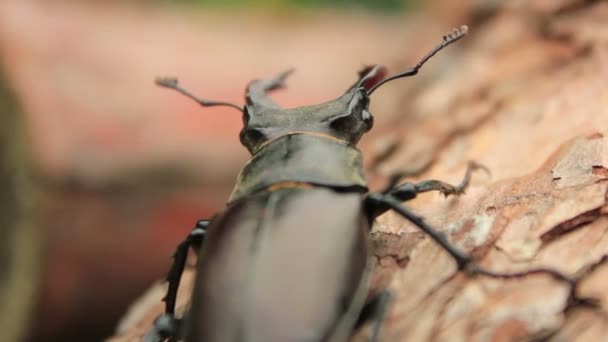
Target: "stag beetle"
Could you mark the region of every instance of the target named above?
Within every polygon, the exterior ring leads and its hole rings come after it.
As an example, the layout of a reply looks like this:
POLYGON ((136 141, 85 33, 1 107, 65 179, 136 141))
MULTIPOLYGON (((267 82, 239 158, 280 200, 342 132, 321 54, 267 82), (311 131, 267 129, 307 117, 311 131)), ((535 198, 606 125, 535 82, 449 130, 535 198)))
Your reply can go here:
MULTIPOLYGON (((393 210, 420 228, 452 256, 461 271, 497 277, 517 276, 492 273, 476 265, 469 256, 451 244, 443 234, 401 204, 426 191, 438 191, 447 196, 462 194, 468 185, 472 171, 481 165, 470 163, 462 183, 456 186, 435 180, 398 184, 400 177, 395 177, 383 192, 368 192, 360 151, 355 146, 363 134, 373 127, 373 117, 369 111, 370 95, 382 85, 396 79, 416 75, 421 67, 440 50, 467 34, 467 26, 462 26, 449 34, 412 68, 387 78, 385 68, 380 66, 365 67, 359 74, 359 80, 337 99, 321 104, 290 109, 283 109, 267 97, 267 93, 282 87, 291 70, 282 73, 271 80, 253 80, 246 89, 246 106, 200 99, 179 86, 176 79, 158 79, 156 84, 179 91, 204 106, 230 106, 242 112, 244 124, 239 139, 253 156, 241 170, 225 210, 211 220, 200 220, 189 236, 177 247, 172 268, 169 272, 165 314, 157 319, 154 327, 145 337, 150 341, 181 338, 188 341, 345 341, 363 321, 374 318, 373 340, 377 339, 390 294, 384 291, 368 299, 369 282, 374 263, 370 249, 369 231, 375 218, 388 210, 393 210), (176 296, 189 248, 198 249, 205 240, 198 259, 197 273, 190 310, 183 325, 174 315, 176 296)), ((552 270, 540 270, 559 277, 565 278, 552 270)))

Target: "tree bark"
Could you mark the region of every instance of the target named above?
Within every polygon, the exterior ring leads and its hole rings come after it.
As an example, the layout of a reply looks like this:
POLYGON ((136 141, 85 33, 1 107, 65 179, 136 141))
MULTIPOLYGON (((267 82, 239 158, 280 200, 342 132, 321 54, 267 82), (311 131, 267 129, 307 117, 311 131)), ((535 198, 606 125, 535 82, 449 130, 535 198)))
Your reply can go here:
MULTIPOLYGON (((544 273, 532 273, 512 279, 498 279, 481 276, 470 277, 459 271, 450 256, 413 226, 391 212, 379 218, 372 233, 379 266, 374 287, 388 285, 394 296, 382 332, 382 341, 507 341, 514 340, 599 341, 608 338, 608 211, 608 3, 592 1, 530 1, 468 11, 471 34, 447 58, 429 63, 421 73, 427 76, 426 86, 403 92, 389 124, 376 130, 363 149, 375 171, 371 180, 378 189, 392 172, 403 171, 417 175, 413 180, 438 179, 456 184, 460 182, 468 161, 473 159, 491 169, 491 175, 476 172, 465 196, 444 198, 437 194, 426 194, 408 204, 429 223, 445 232, 453 243, 471 254, 480 265, 495 272, 524 272, 542 267, 554 269, 575 280, 574 287, 544 273)), ((148 329, 153 319, 162 312, 163 287, 159 285, 139 302, 120 328, 121 340, 135 339, 148 329)), ((193 268, 187 271, 179 303, 182 312, 187 305, 193 268)), ((370 333, 364 328, 353 339, 362 339, 370 333)))

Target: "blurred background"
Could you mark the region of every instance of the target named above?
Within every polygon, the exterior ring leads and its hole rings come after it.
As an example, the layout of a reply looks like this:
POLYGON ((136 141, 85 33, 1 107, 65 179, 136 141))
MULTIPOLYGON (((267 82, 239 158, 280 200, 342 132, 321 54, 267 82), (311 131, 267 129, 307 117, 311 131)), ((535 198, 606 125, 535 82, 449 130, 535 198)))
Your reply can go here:
MULTIPOLYGON (((297 67, 285 91, 277 92, 275 99, 286 107, 317 103, 339 96, 356 78, 356 73, 363 65, 379 63, 390 67, 410 65, 454 25, 459 25, 470 2, 448 7, 403 0, 379 0, 153 1, 61 1, 1 0, 0 5, 0 96, 2 216, 0 267, 2 328, 8 340, 51 341, 95 341, 111 335, 119 319, 137 296, 166 273, 174 247, 191 229, 196 220, 208 217, 223 207, 238 171, 248 156, 237 140, 242 117, 230 108, 202 108, 179 94, 153 86, 156 76, 178 76, 183 86, 202 97, 243 104, 243 92, 248 80, 271 76, 287 68, 297 67)), ((383 116, 398 115, 391 93, 407 91, 411 85, 390 86, 375 99, 376 124, 382 128, 383 116)))

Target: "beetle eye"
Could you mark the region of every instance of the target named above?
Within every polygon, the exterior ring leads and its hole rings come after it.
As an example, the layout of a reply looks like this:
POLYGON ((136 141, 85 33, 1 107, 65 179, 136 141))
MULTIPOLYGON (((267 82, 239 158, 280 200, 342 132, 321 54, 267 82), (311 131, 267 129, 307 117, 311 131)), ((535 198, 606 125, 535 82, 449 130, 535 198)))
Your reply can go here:
POLYGON ((330 126, 333 129, 337 131, 344 132, 348 132, 353 130, 353 127, 355 123, 352 117, 350 116, 340 116, 331 121, 330 126))
POLYGON ((249 128, 244 131, 244 135, 247 140, 253 143, 258 143, 262 141, 266 138, 264 134, 259 130, 257 129, 249 128))

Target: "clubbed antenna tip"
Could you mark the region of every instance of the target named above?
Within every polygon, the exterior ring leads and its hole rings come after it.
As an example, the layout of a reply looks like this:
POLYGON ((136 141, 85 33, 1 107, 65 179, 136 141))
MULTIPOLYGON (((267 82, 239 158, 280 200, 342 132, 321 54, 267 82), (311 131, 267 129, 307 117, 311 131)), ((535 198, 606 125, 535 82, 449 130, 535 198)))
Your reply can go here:
POLYGON ((155 84, 162 87, 175 88, 178 84, 178 79, 174 77, 157 77, 155 80, 155 84))
POLYGON ((443 37, 444 41, 453 41, 459 39, 465 35, 467 34, 469 29, 467 25, 463 25, 458 28, 454 28, 449 34, 443 37))

